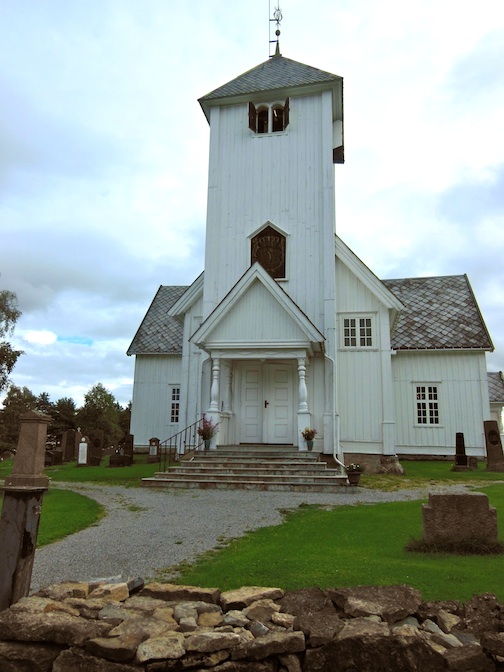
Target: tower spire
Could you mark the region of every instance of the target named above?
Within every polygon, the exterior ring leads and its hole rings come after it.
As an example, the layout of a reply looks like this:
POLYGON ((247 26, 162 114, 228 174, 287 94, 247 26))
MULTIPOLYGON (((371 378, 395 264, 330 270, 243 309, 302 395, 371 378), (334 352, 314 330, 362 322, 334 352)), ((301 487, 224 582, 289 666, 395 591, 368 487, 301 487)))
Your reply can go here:
MULTIPOLYGON (((270 37, 269 41, 270 47, 270 53, 271 51, 271 44, 276 44, 275 52, 272 56, 271 52, 268 57, 281 56, 279 43, 280 29, 280 23, 283 17, 279 4, 274 10, 273 14, 273 18, 269 18, 270 26, 270 37), (275 39, 271 39, 271 23, 276 23, 275 39)), ((271 8, 269 11, 271 17, 271 8)))

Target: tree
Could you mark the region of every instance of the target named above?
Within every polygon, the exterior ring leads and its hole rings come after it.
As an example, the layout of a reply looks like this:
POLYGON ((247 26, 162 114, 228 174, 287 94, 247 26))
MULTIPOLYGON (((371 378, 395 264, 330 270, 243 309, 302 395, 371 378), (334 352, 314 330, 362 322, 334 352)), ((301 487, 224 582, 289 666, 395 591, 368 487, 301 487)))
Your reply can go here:
POLYGON ((104 434, 104 446, 107 447, 117 444, 123 434, 119 424, 119 419, 121 407, 113 395, 100 383, 98 383, 85 394, 83 407, 77 412, 77 421, 81 428, 82 433, 88 436, 97 430, 103 430, 104 434))
POLYGON ((129 434, 130 430, 131 417, 132 407, 132 402, 130 401, 125 408, 121 408, 119 415, 119 425, 124 435, 129 434))
POLYGON ((12 371, 16 362, 22 351, 13 349, 11 345, 4 338, 12 334, 16 323, 21 314, 17 306, 17 299, 16 294, 7 290, 0 290, 0 388, 0 392, 8 386, 9 380, 8 376, 12 371))
POLYGON ((0 446, 1 450, 16 450, 20 428, 20 415, 28 411, 37 409, 37 397, 26 387, 21 388, 14 385, 11 385, 4 401, 4 407, 0 414, 0 446))
POLYGON ((76 417, 77 411, 75 403, 73 399, 68 397, 64 397, 53 403, 51 414, 53 418, 53 423, 51 423, 51 428, 53 432, 57 436, 70 429, 77 429, 77 424, 76 417))

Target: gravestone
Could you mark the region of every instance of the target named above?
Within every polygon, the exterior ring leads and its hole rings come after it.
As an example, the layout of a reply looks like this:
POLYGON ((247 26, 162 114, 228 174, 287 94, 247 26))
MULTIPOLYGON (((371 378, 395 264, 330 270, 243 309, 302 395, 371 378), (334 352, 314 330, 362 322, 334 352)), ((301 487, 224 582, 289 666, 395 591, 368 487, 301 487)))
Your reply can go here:
POLYGON ((429 544, 461 544, 465 542, 480 542, 486 544, 497 544, 497 513, 494 507, 489 506, 488 497, 482 493, 469 493, 445 494, 429 494, 429 503, 422 505, 423 525, 423 537, 425 542, 429 544))
POLYGON ((109 462, 109 467, 129 466, 133 463, 134 435, 128 433, 121 439, 118 445, 118 448, 115 454, 110 455, 109 462))
POLYGON ((160 446, 159 448, 160 440, 157 438, 150 438, 149 441, 149 448, 148 463, 155 463, 160 461, 160 446))
POLYGON ((484 428, 486 445, 487 461, 487 470, 500 472, 504 471, 504 457, 500 435, 497 421, 489 420, 484 422, 484 428))
POLYGON ((455 459, 455 463, 451 471, 468 471, 469 467, 468 458, 466 454, 464 434, 460 432, 456 432, 455 459))
POLYGON ((72 429, 64 431, 61 437, 61 441, 62 457, 64 463, 69 462, 75 460, 76 452, 76 431, 72 429))
POLYGON ((87 466, 88 462, 89 442, 89 437, 83 436, 79 443, 78 451, 77 466, 87 466))
POLYGON ((103 430, 95 430, 91 437, 90 445, 90 449, 88 457, 88 464, 91 466, 100 466, 101 461, 103 453, 104 435, 103 430))

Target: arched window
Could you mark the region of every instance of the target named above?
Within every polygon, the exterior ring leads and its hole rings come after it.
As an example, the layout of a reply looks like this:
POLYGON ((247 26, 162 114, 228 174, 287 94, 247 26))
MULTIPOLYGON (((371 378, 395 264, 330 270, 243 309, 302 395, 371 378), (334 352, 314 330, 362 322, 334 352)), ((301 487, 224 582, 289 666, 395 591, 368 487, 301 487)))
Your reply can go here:
POLYGON ((284 131, 284 107, 279 105, 275 105, 272 110, 272 131, 275 132, 284 131))
POLYGON ((261 134, 264 133, 268 133, 268 108, 262 107, 257 110, 257 133, 261 134))
POLYGON ((263 267, 274 279, 286 278, 286 237, 269 225, 268 225, 252 238, 251 243, 251 264, 259 262, 263 267))
POLYGON ((259 134, 281 132, 285 130, 289 123, 289 99, 287 98, 284 104, 275 103, 269 106, 265 105, 260 105, 257 109, 252 102, 249 102, 248 122, 250 130, 259 134))

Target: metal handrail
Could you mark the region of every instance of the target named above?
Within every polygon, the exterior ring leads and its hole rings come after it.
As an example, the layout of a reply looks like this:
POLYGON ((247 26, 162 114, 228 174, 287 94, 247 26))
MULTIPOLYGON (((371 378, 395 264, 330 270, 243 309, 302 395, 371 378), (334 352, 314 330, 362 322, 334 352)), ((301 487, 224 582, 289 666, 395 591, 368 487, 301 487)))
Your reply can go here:
POLYGON ((160 466, 163 471, 172 463, 177 461, 190 450, 197 450, 204 444, 198 433, 198 429, 202 421, 199 420, 195 422, 159 444, 160 456, 160 466))

